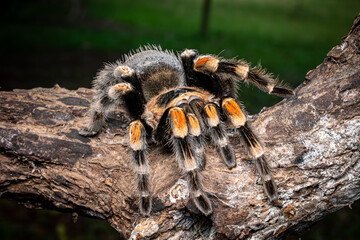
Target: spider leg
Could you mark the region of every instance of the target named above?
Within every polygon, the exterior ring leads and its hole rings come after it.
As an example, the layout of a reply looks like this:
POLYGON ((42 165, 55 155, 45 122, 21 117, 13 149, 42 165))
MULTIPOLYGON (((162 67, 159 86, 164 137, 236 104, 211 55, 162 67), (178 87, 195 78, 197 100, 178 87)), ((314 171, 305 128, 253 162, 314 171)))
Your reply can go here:
POLYGON ((151 198, 150 194, 149 173, 149 167, 145 152, 146 150, 146 131, 143 125, 140 120, 136 120, 131 122, 129 126, 129 144, 131 151, 131 158, 134 165, 134 168, 137 174, 138 189, 140 197, 140 201, 139 205, 140 211, 143 215, 149 215, 151 210, 151 198))
POLYGON ((200 123, 198 119, 194 113, 187 113, 186 115, 188 122, 187 120, 189 130, 189 134, 188 136, 189 140, 192 144, 191 145, 198 167, 200 171, 204 169, 206 164, 205 153, 205 140, 202 134, 200 123))
POLYGON ((195 97, 191 99, 189 104, 188 102, 177 104, 178 107, 181 107, 186 114, 187 123, 189 131, 188 137, 192 144, 191 146, 200 171, 204 169, 206 164, 205 153, 205 141, 204 137, 202 133, 205 130, 203 121, 199 111, 195 106, 197 102, 202 101, 200 98, 195 97))
POLYGON ((85 136, 94 136, 100 132, 105 122, 108 112, 110 112, 113 108, 114 104, 112 99, 107 95, 109 94, 101 94, 100 96, 96 96, 93 101, 90 107, 89 114, 90 121, 89 121, 88 125, 83 128, 79 131, 79 134, 85 136))
POLYGON ((255 161, 258 172, 260 175, 264 187, 265 193, 269 199, 272 203, 276 203, 278 196, 277 188, 272 176, 271 170, 266 161, 263 148, 255 135, 249 127, 244 111, 241 110, 241 108, 234 98, 229 97, 222 100, 221 105, 223 111, 232 124, 239 132, 242 139, 250 153, 252 157, 255 161))
POLYGON ((176 157, 178 161, 179 167, 183 170, 186 175, 186 177, 189 188, 190 195, 198 209, 205 215, 209 215, 212 211, 212 207, 210 201, 207 196, 203 191, 199 179, 198 173, 199 169, 199 165, 196 159, 196 150, 192 147, 195 145, 194 140, 191 135, 195 136, 201 133, 199 122, 196 119, 195 115, 189 114, 185 114, 183 109, 179 107, 172 107, 168 113, 168 118, 169 124, 172 134, 171 139, 176 157))
POLYGON ((126 110, 132 119, 139 119, 144 109, 144 99, 142 94, 135 86, 136 77, 133 70, 127 66, 119 66, 113 71, 112 76, 120 79, 120 84, 113 80, 108 87, 104 82, 106 78, 102 76, 110 70, 103 70, 101 74, 98 75, 96 81, 98 88, 91 105, 89 113, 90 121, 86 127, 82 128, 79 132, 80 135, 89 136, 93 136, 99 133, 105 123, 105 120, 109 112, 113 111, 115 107, 120 105, 121 103, 125 103, 126 110), (124 82, 125 80, 129 82, 124 82))
MULTIPOLYGON (((278 80, 273 78, 272 74, 268 73, 263 69, 259 66, 252 68, 244 61, 232 59, 229 60, 207 55, 201 55, 194 60, 194 70, 200 72, 211 75, 225 76, 225 79, 230 77, 234 77, 241 80, 251 83, 257 87, 261 90, 270 94, 275 95, 282 97, 288 97, 294 95, 293 91, 283 86, 278 86, 278 80)), ((223 86, 224 90, 228 88, 223 86)), ((229 89, 233 89, 232 85, 229 89)))
POLYGON ((236 159, 232 148, 229 142, 228 136, 220 119, 220 115, 219 108, 216 104, 212 103, 207 103, 204 108, 206 122, 209 127, 209 132, 211 137, 214 142, 217 149, 221 157, 228 167, 230 169, 236 166, 236 159))

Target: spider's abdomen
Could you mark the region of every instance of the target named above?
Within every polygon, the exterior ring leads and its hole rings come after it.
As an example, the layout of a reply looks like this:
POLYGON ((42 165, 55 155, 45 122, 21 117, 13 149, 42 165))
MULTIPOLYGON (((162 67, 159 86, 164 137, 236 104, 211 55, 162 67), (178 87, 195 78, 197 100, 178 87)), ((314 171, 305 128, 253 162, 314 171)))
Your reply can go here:
POLYGON ((154 50, 144 50, 132 55, 127 57, 124 63, 135 70, 137 76, 140 80, 145 99, 148 101, 155 96, 166 89, 175 88, 173 87, 183 86, 185 82, 185 77, 183 68, 177 57, 173 53, 168 51, 154 50))

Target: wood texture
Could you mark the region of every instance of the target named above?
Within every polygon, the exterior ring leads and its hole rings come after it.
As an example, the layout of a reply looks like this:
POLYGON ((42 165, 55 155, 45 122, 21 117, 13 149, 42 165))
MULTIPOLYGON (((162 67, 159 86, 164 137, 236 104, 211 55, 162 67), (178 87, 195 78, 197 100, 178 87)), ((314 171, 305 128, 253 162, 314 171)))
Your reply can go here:
POLYGON ((214 211, 210 217, 202 217, 189 199, 187 185, 179 171, 173 156, 154 146, 150 148, 149 158, 151 166, 151 187, 154 198, 152 215, 146 218, 139 215, 134 174, 130 160, 125 136, 127 121, 120 112, 110 119, 104 132, 92 139, 78 136, 78 131, 87 121, 86 114, 92 94, 92 90, 82 88, 72 91, 56 86, 50 89, 38 88, 0 93, 0 197, 14 199, 31 208, 54 208, 60 211, 68 211, 107 220, 124 238, 137 239, 146 237, 153 239, 225 239, 246 238, 257 239, 278 238, 293 230, 299 230, 328 213, 350 204, 360 198, 360 17, 358 15, 348 36, 344 37, 341 43, 329 52, 323 63, 306 75, 306 79, 296 90, 296 95, 262 111, 259 115, 251 117, 251 124, 266 148, 266 156, 274 172, 274 177, 279 189, 281 207, 272 206, 267 202, 253 163, 248 159, 236 136, 230 137, 236 151, 238 166, 229 171, 210 145, 207 150, 207 166, 201 173, 201 181, 212 202, 214 211))

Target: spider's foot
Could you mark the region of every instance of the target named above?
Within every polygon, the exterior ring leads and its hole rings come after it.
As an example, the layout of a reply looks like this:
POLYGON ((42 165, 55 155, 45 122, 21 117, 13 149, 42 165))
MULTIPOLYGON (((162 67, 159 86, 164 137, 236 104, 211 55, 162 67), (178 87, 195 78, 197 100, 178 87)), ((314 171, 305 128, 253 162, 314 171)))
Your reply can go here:
POLYGON ((85 127, 86 128, 82 128, 79 132, 79 135, 86 137, 91 137, 96 135, 100 132, 92 130, 89 130, 91 129, 85 127))
POLYGON ((236 160, 232 147, 230 145, 226 145, 224 146, 219 148, 219 152, 221 157, 224 161, 228 168, 231 169, 235 167, 236 167, 236 160))
POLYGON ((212 206, 210 201, 206 194, 202 191, 200 181, 199 183, 198 173, 195 171, 191 171, 187 172, 187 181, 189 185, 190 195, 198 209, 206 216, 212 213, 212 206))
POLYGON ((293 90, 282 87, 275 86, 269 93, 273 95, 275 95, 281 97, 288 97, 293 96, 296 94, 293 91, 293 90))
POLYGON ((140 197, 140 203, 139 205, 141 214, 145 216, 149 216, 151 211, 151 204, 152 206, 151 201, 152 203, 151 198, 150 196, 143 196, 145 197, 140 197))
POLYGON ((212 207, 211 203, 209 199, 204 192, 200 192, 202 193, 197 193, 197 196, 193 196, 193 200, 198 209, 206 216, 207 216, 212 213, 212 207))
POLYGON ((262 180, 263 185, 264 189, 266 195, 270 201, 270 202, 274 203, 278 201, 278 193, 277 188, 272 176, 270 168, 267 163, 264 155, 262 155, 255 160, 257 169, 262 180))

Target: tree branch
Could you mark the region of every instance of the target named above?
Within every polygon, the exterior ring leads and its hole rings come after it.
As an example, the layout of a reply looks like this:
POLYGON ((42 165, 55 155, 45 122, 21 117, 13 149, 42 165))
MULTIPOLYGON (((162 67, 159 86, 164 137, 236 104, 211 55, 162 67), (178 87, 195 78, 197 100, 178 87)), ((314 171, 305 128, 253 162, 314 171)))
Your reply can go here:
MULTIPOLYGON (((81 88, 73 92, 56 86, 50 89, 40 88, 2 92, 0 98, 0 192, 2 197, 14 199, 32 208, 54 208, 61 211, 69 211, 106 220, 125 237, 134 239, 145 237, 161 239, 181 237, 193 239, 202 235, 209 239, 234 238, 270 238, 279 237, 292 230, 299 230, 328 213, 350 204, 360 198, 360 68, 360 14, 356 19, 348 36, 344 37, 342 43, 331 50, 322 64, 307 74, 306 79, 296 90, 296 95, 273 106, 252 117, 251 124, 266 148, 266 155, 273 170, 275 180, 278 185, 282 207, 272 206, 267 202, 253 164, 244 154, 242 147, 237 147, 236 152, 239 166, 229 171, 210 145, 207 151, 207 166, 201 173, 201 181, 213 204, 214 213, 209 217, 202 217, 189 199, 186 183, 182 178, 173 156, 153 146, 150 151, 151 175, 150 181, 154 198, 152 215, 148 218, 140 217, 136 201, 135 179, 126 145, 125 134, 127 123, 121 112, 111 119, 105 132, 94 138, 85 138, 78 135, 78 129, 85 125, 86 115, 93 90, 81 88)), ((240 146, 238 138, 232 137, 233 146, 240 146)))

